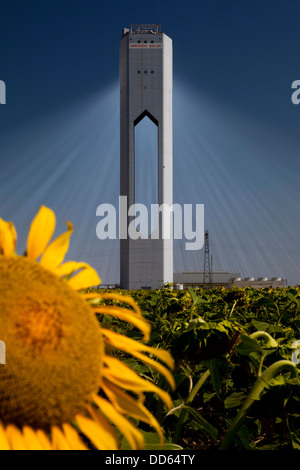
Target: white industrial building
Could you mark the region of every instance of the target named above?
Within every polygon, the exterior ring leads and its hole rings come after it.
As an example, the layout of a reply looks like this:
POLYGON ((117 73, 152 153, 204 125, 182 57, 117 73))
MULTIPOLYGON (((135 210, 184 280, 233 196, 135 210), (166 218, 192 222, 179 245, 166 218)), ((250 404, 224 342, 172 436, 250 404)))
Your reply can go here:
POLYGON ((210 287, 218 286, 231 287, 242 287, 240 288, 249 287, 257 288, 272 287, 272 288, 279 287, 284 287, 285 283, 283 279, 274 277, 270 279, 266 277, 260 277, 256 279, 252 277, 241 278, 239 273, 231 273, 228 271, 211 271, 211 283, 204 281, 205 275, 205 271, 185 271, 181 273, 174 273, 173 277, 174 283, 176 287, 185 289, 189 287, 209 286, 210 287))
POLYGON ((244 287, 252 287, 257 289, 269 287, 273 288, 280 287, 285 287, 285 282, 282 278, 278 277, 273 277, 269 279, 268 277, 260 277, 256 279, 252 277, 248 277, 243 279, 239 278, 233 279, 232 285, 234 286, 243 288, 244 287))

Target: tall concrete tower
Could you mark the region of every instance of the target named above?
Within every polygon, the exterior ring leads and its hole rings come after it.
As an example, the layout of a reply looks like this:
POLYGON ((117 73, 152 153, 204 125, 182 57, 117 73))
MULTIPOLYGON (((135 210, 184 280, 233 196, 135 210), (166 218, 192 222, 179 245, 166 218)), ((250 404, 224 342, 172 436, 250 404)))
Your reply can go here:
MULTIPOLYGON (((134 222, 135 216, 130 210, 133 204, 141 203, 136 198, 136 165, 135 136, 136 126, 147 116, 157 127, 158 142, 157 169, 158 177, 156 202, 161 209, 163 203, 172 208, 173 200, 173 159, 172 136, 172 104, 173 70, 172 40, 161 31, 160 25, 132 25, 130 29, 123 29, 120 44, 120 193, 124 202, 120 211, 122 217, 127 219, 127 227, 134 222)), ((166 214, 162 217, 159 211, 159 227, 146 238, 137 229, 134 237, 128 235, 124 230, 120 237, 120 284, 123 289, 156 288, 167 282, 173 282, 173 234, 172 213, 166 214), (166 236, 164 230, 168 225, 171 227, 170 236, 166 236)), ((148 178, 145 171, 144 179, 148 178)))

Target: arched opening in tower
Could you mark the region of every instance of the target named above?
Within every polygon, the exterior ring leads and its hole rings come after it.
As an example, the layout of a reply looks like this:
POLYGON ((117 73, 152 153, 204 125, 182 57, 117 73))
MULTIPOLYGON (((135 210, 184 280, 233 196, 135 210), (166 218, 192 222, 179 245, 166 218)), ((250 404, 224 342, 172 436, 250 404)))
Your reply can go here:
POLYGON ((135 120, 135 183, 135 205, 140 204, 144 207, 136 206, 143 210, 137 211, 136 224, 136 229, 140 232, 143 237, 148 237, 156 227, 151 226, 151 204, 158 204, 158 124, 151 114, 146 111, 135 120))

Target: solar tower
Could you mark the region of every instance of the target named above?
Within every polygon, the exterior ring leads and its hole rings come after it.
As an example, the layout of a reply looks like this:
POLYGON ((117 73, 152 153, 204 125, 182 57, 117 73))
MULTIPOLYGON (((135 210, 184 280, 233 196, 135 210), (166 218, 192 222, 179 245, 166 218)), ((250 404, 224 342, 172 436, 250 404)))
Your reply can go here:
MULTIPOLYGON (((130 207, 141 202, 136 199, 136 166, 135 137, 136 127, 143 119, 148 118, 157 126, 158 148, 155 165, 157 169, 157 187, 153 203, 161 207, 165 204, 171 207, 173 203, 173 159, 172 136, 172 104, 173 70, 172 40, 161 31, 160 25, 132 25, 130 29, 123 28, 120 43, 120 195, 123 196, 120 211, 120 218, 127 221, 127 227, 136 220, 136 215, 131 212, 130 207)), ((120 232, 120 286, 125 289, 156 288, 167 282, 173 282, 173 248, 172 213, 163 218, 160 211, 158 228, 146 235, 142 235, 137 226, 134 238, 123 227, 120 232), (163 236, 164 230, 164 224, 170 224, 171 233, 169 237, 163 236)), ((145 171, 143 178, 149 177, 145 171)))

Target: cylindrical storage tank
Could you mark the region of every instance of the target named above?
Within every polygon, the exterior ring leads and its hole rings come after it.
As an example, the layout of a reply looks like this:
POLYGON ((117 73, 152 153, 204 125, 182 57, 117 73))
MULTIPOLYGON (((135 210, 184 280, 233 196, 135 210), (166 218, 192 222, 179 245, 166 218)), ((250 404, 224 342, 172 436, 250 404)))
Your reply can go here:
POLYGON ((177 290, 183 290, 183 284, 181 283, 177 283, 175 284, 174 285, 174 289, 177 290))

